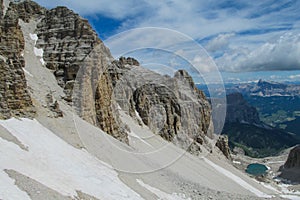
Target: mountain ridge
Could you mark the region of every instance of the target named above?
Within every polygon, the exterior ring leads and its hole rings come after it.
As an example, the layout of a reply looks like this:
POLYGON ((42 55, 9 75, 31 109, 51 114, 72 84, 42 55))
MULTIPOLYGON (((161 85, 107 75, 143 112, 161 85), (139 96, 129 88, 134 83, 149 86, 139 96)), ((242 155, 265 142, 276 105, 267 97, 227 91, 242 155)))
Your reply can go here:
POLYGON ((265 81, 261 79, 256 83, 254 84, 244 84, 234 85, 226 89, 227 93, 232 93, 237 92, 241 93, 245 95, 258 96, 264 97, 281 96, 300 96, 300 85, 279 83, 277 82, 265 81))
MULTIPOLYGON (((275 195, 280 195, 256 182, 243 173, 234 168, 230 160, 226 159, 213 140, 210 107, 202 92, 196 89, 188 72, 180 71, 173 77, 165 77, 138 66, 138 61, 130 58, 115 60, 109 54, 109 50, 103 45, 94 40, 86 21, 71 11, 61 7, 48 11, 29 0, 10 4, 5 17, 14 19, 12 29, 23 36, 14 43, 19 45, 13 60, 17 62, 24 62, 23 66, 17 65, 20 75, 12 73, 14 80, 21 79, 24 84, 18 90, 27 91, 32 103, 27 105, 35 110, 31 118, 27 111, 21 116, 12 112, 8 120, 0 120, 0 181, 4 180, 0 192, 0 199, 31 199, 35 200, 52 198, 63 199, 203 199, 211 198, 220 199, 258 199, 275 195), (73 51, 80 39, 89 44, 85 46, 81 43, 75 56, 67 51, 73 51), (81 68, 77 69, 78 65, 84 56, 84 61, 81 68), (163 120, 158 120, 158 115, 153 115, 163 110, 160 114, 163 120), (76 24, 80 24, 80 29, 74 30, 76 24), (122 99, 116 96, 127 93, 122 99), (66 14, 66 22, 60 18, 66 14), (100 44, 92 48, 90 44, 100 44), (194 154, 186 154, 187 149, 194 154), (30 12, 36 9, 37 15, 30 12), (119 84, 126 80, 128 84, 119 84), (159 81, 152 79, 158 77, 159 81)), ((219 146, 226 152, 226 142, 224 138, 219 146)), ((16 92, 16 103, 21 100, 16 92)), ((23 107, 16 107, 17 111, 23 107)), ((9 108, 14 111, 15 107, 9 108)))

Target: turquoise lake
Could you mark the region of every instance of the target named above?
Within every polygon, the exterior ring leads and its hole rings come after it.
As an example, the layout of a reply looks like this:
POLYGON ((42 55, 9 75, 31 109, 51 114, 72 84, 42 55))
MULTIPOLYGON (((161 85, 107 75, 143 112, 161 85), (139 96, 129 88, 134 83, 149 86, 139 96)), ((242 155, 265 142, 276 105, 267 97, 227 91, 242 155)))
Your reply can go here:
POLYGON ((256 163, 254 163, 249 165, 248 164, 246 171, 249 174, 257 176, 266 174, 268 169, 265 165, 256 163))

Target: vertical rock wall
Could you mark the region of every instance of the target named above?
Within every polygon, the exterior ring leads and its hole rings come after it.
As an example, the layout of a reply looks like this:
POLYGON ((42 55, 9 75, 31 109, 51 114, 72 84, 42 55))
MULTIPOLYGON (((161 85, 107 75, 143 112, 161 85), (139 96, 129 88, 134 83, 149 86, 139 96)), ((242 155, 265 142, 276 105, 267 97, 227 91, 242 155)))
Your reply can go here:
MULTIPOLYGON (((25 77, 24 72, 22 68, 25 67, 25 62, 22 54, 24 50, 24 46, 25 44, 23 35, 20 27, 18 23, 19 22, 20 14, 22 13, 16 5, 11 3, 11 5, 7 11, 5 16, 0 19, 0 65, 0 118, 3 119, 7 119, 14 116, 21 117, 34 117, 34 111, 31 98, 29 94, 25 77)), ((1 10, 3 14, 3 1, 1 1, 1 10)))

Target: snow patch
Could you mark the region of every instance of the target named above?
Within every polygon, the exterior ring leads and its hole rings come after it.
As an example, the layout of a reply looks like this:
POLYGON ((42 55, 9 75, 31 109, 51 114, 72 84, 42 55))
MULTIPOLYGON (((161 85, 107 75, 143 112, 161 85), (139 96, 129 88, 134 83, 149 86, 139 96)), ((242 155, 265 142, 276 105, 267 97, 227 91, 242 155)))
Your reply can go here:
POLYGON ((292 200, 300 200, 300 196, 290 195, 280 195, 281 197, 292 200))
POLYGON ((285 161, 270 161, 266 163, 268 164, 272 164, 281 163, 285 163, 285 161))
POLYGON ((34 51, 35 55, 39 57, 43 57, 43 53, 44 53, 43 49, 39 49, 35 47, 34 46, 34 51))
POLYGON ((44 52, 43 49, 39 49, 35 47, 34 48, 34 54, 38 57, 40 57, 40 63, 41 61, 42 65, 45 65, 45 60, 44 62, 43 56, 44 52))
POLYGON ((43 58, 40 58, 40 63, 41 61, 42 65, 45 65, 46 64, 43 58))
POLYGON ((38 38, 37 34, 30 34, 32 33, 29 34, 31 39, 34 41, 35 41, 35 46, 36 44, 36 43, 38 39, 38 38))
POLYGON ((24 73, 28 74, 29 76, 33 77, 33 75, 23 67, 22 70, 23 68, 24 73))
POLYGON ((135 114, 136 114, 138 120, 143 123, 143 121, 138 112, 135 110, 135 114))
POLYGON ((159 199, 160 200, 191 200, 191 198, 188 198, 184 195, 186 194, 176 194, 178 193, 169 194, 162 191, 147 184, 145 184, 142 180, 138 179, 136 181, 143 187, 145 188, 156 195, 159 199))
MULTIPOLYGON (((44 51, 42 50, 44 49, 41 49, 34 47, 34 54, 38 57, 40 57, 40 62, 43 64, 41 65, 45 65, 46 64, 43 58, 44 51)), ((30 34, 30 38, 34 41, 34 46, 36 45, 38 38, 37 34, 31 34, 30 32, 29 36, 30 34)))
POLYGON ((136 193, 118 179, 118 174, 107 164, 99 160, 84 150, 79 150, 68 144, 38 122, 37 120, 25 119, 20 120, 13 118, 8 120, 0 120, 0 124, 5 128, 23 144, 28 146, 28 151, 21 150, 16 144, 7 141, 0 138, 0 199, 27 199, 24 194, 21 198, 21 193, 12 185, 12 181, 7 181, 7 177, 3 175, 3 170, 8 169, 14 170, 33 179, 65 196, 77 196, 76 190, 81 191, 87 194, 94 196, 99 199, 118 199, 122 200, 135 199, 143 199, 136 193), (20 195, 20 198, 14 198, 13 194, 20 195), (8 188, 11 188, 9 194, 7 194, 8 188), (5 193, 10 198, 6 198, 5 193))
MULTIPOLYGON (((0 199, 7 200, 14 200, 18 199, 27 200, 31 200, 31 199, 28 195, 28 194, 23 191, 22 191, 15 185, 14 180, 9 177, 4 171, 0 170, 0 199)), ((1 137, 0 140, 2 140, 1 137)))
POLYGON ((241 165, 241 162, 239 161, 233 161, 234 164, 238 164, 241 165))

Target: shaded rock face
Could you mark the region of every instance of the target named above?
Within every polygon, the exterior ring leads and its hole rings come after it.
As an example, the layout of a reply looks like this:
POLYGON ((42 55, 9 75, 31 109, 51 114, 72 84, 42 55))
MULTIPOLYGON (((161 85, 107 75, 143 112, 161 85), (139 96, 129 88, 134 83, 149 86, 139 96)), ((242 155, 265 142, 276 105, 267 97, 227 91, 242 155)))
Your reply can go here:
POLYGON ((280 168, 281 172, 280 177, 287 179, 294 182, 300 182, 300 145, 298 145, 290 151, 288 158, 284 165, 280 168))
MULTIPOLYGON (((22 56, 22 52, 24 51, 24 46, 25 44, 23 34, 20 27, 18 23, 20 19, 25 20, 29 20, 30 13, 25 14, 26 12, 25 7, 30 11, 33 6, 34 8, 37 4, 30 2, 25 1, 19 4, 15 4, 11 3, 9 8, 7 11, 5 16, 1 18, 0 25, 0 75, 1 73, 0 82, 0 118, 7 119, 14 116, 21 117, 33 117, 35 112, 33 107, 31 98, 29 94, 25 77, 24 73, 22 68, 25 67, 25 62, 22 56)), ((2 5, 2 14, 3 12, 3 3, 2 5)))
POLYGON ((0 0, 0 19, 4 18, 3 17, 4 9, 3 0, 0 0))
POLYGON ((231 159, 231 155, 230 150, 228 143, 228 137, 229 136, 224 135, 220 136, 216 143, 216 145, 221 151, 227 159, 231 159))
POLYGON ((196 88, 192 79, 186 71, 181 70, 175 73, 174 77, 164 76, 138 66, 121 65, 114 68, 114 70, 110 70, 111 74, 115 81, 114 88, 114 95, 117 102, 123 110, 124 110, 132 117, 138 121, 139 119, 155 133, 159 135, 166 140, 174 143, 179 146, 184 148, 195 154, 201 151, 200 145, 204 143, 206 136, 211 136, 213 130, 209 129, 211 122, 211 111, 210 106, 203 93, 196 88))
POLYGON ((144 123, 152 129, 158 129, 159 133, 162 137, 168 141, 172 141, 175 136, 177 135, 181 125, 180 120, 181 114, 180 105, 174 93, 168 88, 162 85, 151 84, 147 84, 138 88, 134 91, 133 96, 134 101, 136 110, 141 117, 144 123), (161 120, 165 121, 163 124, 159 124, 161 120), (152 107, 156 110, 151 110, 152 107))
POLYGON ((259 118, 259 115, 255 107, 250 106, 240 93, 233 93, 228 95, 227 96, 227 106, 226 123, 241 123, 258 124, 262 124, 262 123, 259 118))
POLYGON ((284 165, 284 168, 287 169, 294 168, 298 168, 300 171, 300 145, 297 146, 290 151, 288 158, 284 165))
POLYGON ((126 130, 125 131, 125 126, 124 126, 119 118, 117 107, 112 94, 113 92, 113 88, 110 76, 106 73, 100 77, 96 91, 95 96, 95 106, 96 114, 98 125, 100 128, 117 139, 128 144, 129 143, 126 130))

